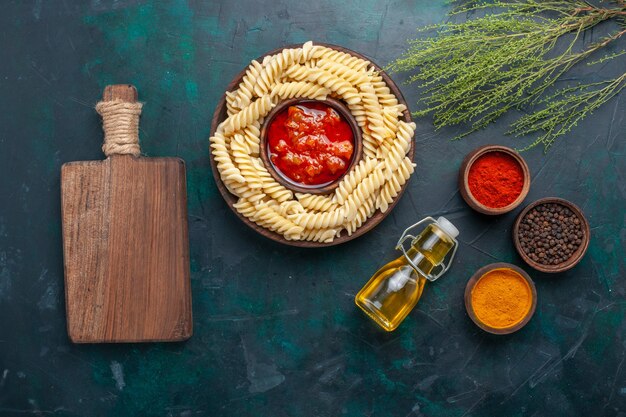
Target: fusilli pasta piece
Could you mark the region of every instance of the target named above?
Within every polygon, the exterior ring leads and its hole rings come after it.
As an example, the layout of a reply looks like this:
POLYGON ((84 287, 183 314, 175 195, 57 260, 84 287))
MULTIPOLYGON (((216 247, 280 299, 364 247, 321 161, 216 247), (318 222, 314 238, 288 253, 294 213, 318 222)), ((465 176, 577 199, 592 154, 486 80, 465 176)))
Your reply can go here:
POLYGON ((371 132, 371 136, 379 143, 381 143, 388 137, 383 117, 383 112, 373 88, 370 84, 365 84, 361 86, 360 85, 362 101, 365 111, 368 123, 368 127, 371 132))
POLYGON ((398 134, 395 141, 387 154, 383 160, 383 163, 385 168, 384 177, 388 180, 401 163, 404 157, 409 150, 415 128, 415 124, 402 121, 398 125, 398 134))
POLYGON ((237 89, 232 93, 236 94, 236 99, 235 103, 240 110, 248 106, 251 102, 254 95, 254 85, 255 81, 259 76, 262 66, 257 60, 253 60, 247 69, 243 78, 237 89))
POLYGON ((259 157, 260 147, 260 125, 258 121, 257 121, 243 129, 243 134, 251 156, 255 157, 259 157))
POLYGON ((317 66, 322 69, 327 71, 337 76, 342 78, 349 83, 353 85, 359 85, 369 83, 370 78, 370 74, 355 70, 347 66, 333 61, 325 58, 318 60, 317 66))
POLYGON ((221 131, 217 130, 211 138, 211 147, 214 158, 217 163, 217 169, 220 174, 220 176, 224 182, 238 182, 242 183, 246 181, 243 176, 232 160, 230 154, 226 141, 221 131))
POLYGON ((277 210, 282 216, 286 216, 305 212, 305 208, 301 204, 301 203, 295 200, 291 200, 280 203, 277 210))
POLYGON ((326 212, 334 210, 338 207, 338 204, 334 202, 329 196, 323 195, 304 194, 300 193, 296 193, 296 197, 303 207, 310 210, 317 211, 326 212))
POLYGON ((345 175, 343 179, 335 190, 334 199, 338 204, 344 204, 344 203, 348 197, 363 179, 372 172, 375 167, 379 164, 379 160, 373 159, 362 159, 349 173, 345 175))
POLYGON ((345 215, 345 211, 343 207, 341 207, 329 212, 307 212, 289 216, 297 224, 306 229, 318 229, 338 227, 345 223, 346 218, 345 215))
POLYGON ((265 95, 259 98, 237 113, 227 118, 223 123, 225 136, 230 136, 236 131, 240 130, 266 116, 273 107, 274 105, 269 95, 265 95))
POLYGON ((346 218, 348 222, 351 222, 357 215, 358 208, 371 197, 376 195, 384 183, 385 179, 383 172, 383 168, 380 166, 376 168, 360 182, 351 194, 347 198, 344 206, 346 207, 346 218))
POLYGON ((260 97, 268 93, 284 70, 293 64, 299 62, 302 56, 303 52, 301 48, 297 48, 293 49, 286 49, 270 58, 259 73, 255 80, 254 89, 255 94, 260 97))
POLYGON ((241 110, 239 106, 239 102, 237 96, 237 94, 227 91, 225 93, 225 98, 227 109, 227 115, 230 116, 236 113, 241 110))
POLYGON ((262 180, 258 173, 258 169, 253 165, 252 158, 250 155, 250 151, 243 135, 236 133, 230 142, 233 158, 241 174, 250 188, 254 189, 258 189, 262 188, 262 180))
POLYGON ((326 88, 317 84, 302 81, 300 82, 288 82, 275 84, 271 91, 271 96, 273 100, 283 100, 298 97, 303 97, 313 99, 325 100, 330 91, 326 88))
POLYGON ((400 191, 402 187, 410 177, 414 170, 415 165, 409 157, 405 157, 402 163, 399 167, 393 174, 389 180, 385 183, 376 199, 376 209, 380 209, 381 212, 386 212, 389 206, 400 191))
POLYGON ((340 229, 336 228, 334 229, 318 229, 304 230, 301 235, 301 240, 312 241, 317 242, 328 243, 332 242, 337 235, 340 229))
POLYGON ((256 221, 262 222, 265 226, 271 230, 281 234, 288 240, 296 240, 300 239, 301 234, 304 229, 302 226, 296 224, 287 218, 282 216, 275 210, 263 201, 255 206, 256 212, 253 218, 256 221))
POLYGON ((353 70, 366 71, 368 66, 370 63, 362 59, 341 51, 321 46, 312 54, 313 58, 323 59, 327 59, 332 61, 338 63, 342 64, 353 70))
POLYGON ((375 200, 374 196, 371 196, 366 200, 358 207, 356 215, 353 220, 348 223, 345 228, 350 237, 367 219, 373 215, 376 209, 375 206, 375 200))
POLYGON ((285 73, 292 79, 300 81, 307 81, 318 84, 334 92, 349 104, 359 103, 361 100, 359 93, 355 87, 343 79, 329 72, 319 68, 308 68, 303 65, 293 65, 285 73))
POLYGON ((293 199, 293 193, 289 190, 277 182, 271 175, 268 170, 264 167, 260 161, 253 160, 253 164, 255 165, 259 175, 262 180, 262 184, 263 192, 267 194, 271 198, 276 201, 280 203, 293 199))

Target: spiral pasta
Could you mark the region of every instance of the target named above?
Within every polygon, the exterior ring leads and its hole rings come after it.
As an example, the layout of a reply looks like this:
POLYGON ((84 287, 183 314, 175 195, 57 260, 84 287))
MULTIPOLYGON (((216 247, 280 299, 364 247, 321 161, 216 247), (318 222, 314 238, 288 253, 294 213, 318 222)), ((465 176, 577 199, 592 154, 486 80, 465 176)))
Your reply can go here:
POLYGON ((346 212, 344 207, 340 207, 332 211, 326 212, 306 212, 293 215, 291 217, 295 223, 301 226, 305 229, 316 229, 337 227, 340 226, 346 222, 346 212))
POLYGON ((330 243, 344 231, 350 236, 377 211, 386 212, 413 173, 415 165, 408 156, 416 124, 404 122, 403 117, 406 108, 392 92, 382 76, 369 61, 341 51, 308 42, 299 47, 286 49, 261 61, 253 60, 238 86, 225 94, 227 118, 217 126, 210 140, 210 148, 222 181, 229 191, 238 198, 233 207, 250 221, 281 235, 286 239, 330 243), (281 101, 293 98, 324 99, 331 97, 345 102, 361 130, 363 157, 340 181, 335 190, 326 195, 294 193, 274 179, 259 157, 261 128, 263 121, 272 108, 281 101))
POLYGON ((280 203, 294 199, 293 198, 293 193, 282 185, 275 181, 267 169, 265 168, 260 160, 253 160, 253 164, 254 164, 262 181, 262 185, 263 191, 270 199, 280 203))
POLYGON ((253 221, 258 222, 262 224, 269 229, 283 235, 288 240, 299 240, 300 236, 304 229, 302 226, 297 225, 287 218, 283 216, 277 211, 267 202, 260 202, 255 207, 256 211, 252 218, 253 221))
POLYGON ((256 78, 256 82, 253 88, 256 95, 261 96, 269 92, 275 83, 275 80, 281 76, 283 71, 292 64, 301 60, 303 53, 302 48, 296 48, 294 49, 286 49, 270 58, 267 63, 261 70, 256 78))
POLYGON ((217 168, 224 183, 238 182, 241 183, 246 182, 240 171, 234 164, 229 152, 226 141, 222 133, 218 130, 211 139, 211 147, 214 158, 217 164, 217 168))
POLYGON ((229 117, 249 105, 254 94, 254 82, 259 76, 262 66, 257 60, 253 60, 247 69, 245 74, 237 90, 231 93, 231 106, 233 113, 228 112, 229 117))
POLYGON ((371 158, 367 158, 360 161, 360 163, 351 170, 350 173, 346 175, 335 190, 334 199, 340 204, 344 204, 345 202, 354 190, 373 170, 379 163, 378 159, 371 158))
POLYGON ((375 206, 375 200, 373 196, 371 196, 363 202, 358 208, 355 216, 352 221, 346 224, 345 229, 350 237, 370 216, 372 216, 376 209, 375 206))
POLYGON ((302 233, 301 238, 302 240, 318 242, 324 243, 328 243, 332 242, 337 235, 338 235, 339 229, 312 229, 310 230, 306 230, 302 233))
POLYGON ((380 209, 383 213, 387 211, 389 205, 398 194, 410 176, 414 171, 415 164, 407 157, 405 157, 402 163, 392 175, 390 179, 385 183, 376 199, 376 209, 380 209))
POLYGON ((251 160, 250 151, 242 134, 235 134, 233 138, 230 142, 233 159, 239 168, 241 174, 250 188, 262 188, 262 185, 260 177, 252 164, 251 160))
POLYGON ((337 76, 342 78, 346 81, 353 85, 367 85, 369 80, 371 79, 371 73, 364 73, 353 69, 346 66, 342 64, 337 63, 327 58, 323 58, 317 62, 317 66, 322 69, 327 71, 337 76))
POLYGON ((227 118, 223 123, 223 130, 225 135, 230 136, 236 131, 240 130, 257 121, 261 118, 267 115, 274 105, 269 95, 264 95, 237 113, 227 118))
POLYGON ((284 83, 278 83, 274 85, 271 91, 271 96, 274 100, 278 98, 283 100, 298 97, 303 97, 311 99, 317 99, 324 100, 331 93, 328 89, 315 83, 303 82, 286 82, 284 83))
POLYGON ((329 196, 321 195, 305 194, 297 193, 296 197, 304 209, 308 209, 319 212, 320 211, 325 212, 334 210, 339 206, 329 196))

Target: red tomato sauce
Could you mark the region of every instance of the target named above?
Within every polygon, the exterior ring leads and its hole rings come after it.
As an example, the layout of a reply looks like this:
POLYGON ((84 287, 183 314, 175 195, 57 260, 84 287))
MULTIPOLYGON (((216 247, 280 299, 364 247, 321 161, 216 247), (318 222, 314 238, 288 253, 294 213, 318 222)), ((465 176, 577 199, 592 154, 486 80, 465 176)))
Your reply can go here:
POLYGON ((268 148, 271 161, 276 169, 282 174, 295 182, 306 185, 322 185, 330 183, 342 176, 348 168, 354 151, 354 141, 352 129, 347 121, 334 109, 326 104, 313 102, 304 102, 287 108, 278 113, 270 123, 268 131, 268 148))

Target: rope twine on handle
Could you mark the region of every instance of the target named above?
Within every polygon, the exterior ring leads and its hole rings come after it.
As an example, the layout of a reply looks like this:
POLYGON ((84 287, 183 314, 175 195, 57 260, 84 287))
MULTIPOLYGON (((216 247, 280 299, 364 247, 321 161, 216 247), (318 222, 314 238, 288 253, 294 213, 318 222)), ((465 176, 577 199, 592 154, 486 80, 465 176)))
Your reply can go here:
POLYGON ((114 155, 129 154, 135 156, 139 156, 141 152, 139 144, 139 119, 142 107, 142 103, 137 102, 133 103, 120 100, 115 100, 111 101, 101 101, 96 104, 96 111, 103 117, 104 140, 102 150, 107 157, 114 155))

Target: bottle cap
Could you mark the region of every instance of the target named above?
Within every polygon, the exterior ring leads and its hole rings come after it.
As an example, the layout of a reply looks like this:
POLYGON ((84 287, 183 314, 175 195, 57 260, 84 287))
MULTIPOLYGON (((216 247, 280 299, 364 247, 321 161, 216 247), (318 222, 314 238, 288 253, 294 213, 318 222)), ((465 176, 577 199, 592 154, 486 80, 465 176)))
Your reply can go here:
POLYGON ((436 220, 437 223, 444 232, 453 238, 456 238, 459 234, 459 230, 448 220, 445 217, 441 216, 436 220))

